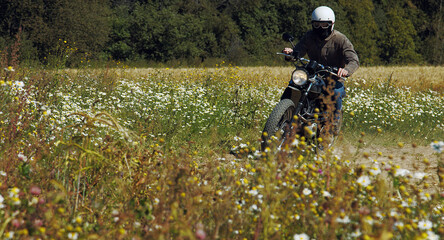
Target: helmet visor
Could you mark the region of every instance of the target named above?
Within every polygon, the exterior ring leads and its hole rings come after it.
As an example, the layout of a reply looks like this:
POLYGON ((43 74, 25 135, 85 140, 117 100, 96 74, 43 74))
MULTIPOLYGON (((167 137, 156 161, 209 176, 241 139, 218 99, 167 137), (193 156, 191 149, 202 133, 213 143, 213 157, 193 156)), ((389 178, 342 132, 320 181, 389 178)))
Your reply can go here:
POLYGON ((326 21, 312 21, 312 26, 315 28, 321 28, 326 29, 330 27, 331 25, 332 27, 332 22, 326 21))

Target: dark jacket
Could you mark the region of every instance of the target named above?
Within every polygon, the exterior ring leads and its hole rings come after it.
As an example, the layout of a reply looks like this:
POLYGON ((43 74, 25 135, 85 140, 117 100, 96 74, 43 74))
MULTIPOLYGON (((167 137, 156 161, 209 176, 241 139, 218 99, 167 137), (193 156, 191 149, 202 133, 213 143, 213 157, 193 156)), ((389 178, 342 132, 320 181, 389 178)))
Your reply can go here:
POLYGON ((308 31, 294 48, 294 55, 299 51, 299 57, 303 57, 306 53, 308 55, 309 59, 314 60, 321 64, 345 69, 349 72, 349 76, 357 70, 359 66, 359 59, 355 50, 352 44, 346 36, 338 31, 334 30, 333 31, 330 36, 323 40, 319 39, 312 31, 308 31))

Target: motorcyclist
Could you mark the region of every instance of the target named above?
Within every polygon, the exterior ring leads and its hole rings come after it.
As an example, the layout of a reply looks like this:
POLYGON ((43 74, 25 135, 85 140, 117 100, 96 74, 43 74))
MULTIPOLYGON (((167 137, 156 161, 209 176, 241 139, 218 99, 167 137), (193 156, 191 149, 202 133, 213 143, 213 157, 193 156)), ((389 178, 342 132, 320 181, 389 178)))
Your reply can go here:
MULTIPOLYGON (((332 9, 326 6, 319 6, 312 13, 312 30, 308 31, 300 40, 293 49, 289 48, 284 48, 283 53, 290 54, 296 57, 303 57, 306 53, 310 59, 314 60, 323 65, 330 66, 339 68, 338 75, 341 77, 347 77, 352 75, 359 67, 359 60, 356 52, 352 44, 345 35, 334 29, 335 21, 335 15, 332 9)), ((342 109, 342 98, 346 95, 343 83, 338 81, 334 87, 335 105, 335 112, 342 109)))

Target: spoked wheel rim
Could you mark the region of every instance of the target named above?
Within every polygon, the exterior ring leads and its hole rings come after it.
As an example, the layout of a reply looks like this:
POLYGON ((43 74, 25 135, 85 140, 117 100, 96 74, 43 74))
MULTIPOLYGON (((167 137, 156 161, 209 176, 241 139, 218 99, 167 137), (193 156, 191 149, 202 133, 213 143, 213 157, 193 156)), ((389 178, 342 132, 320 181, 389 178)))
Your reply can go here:
POLYGON ((281 136, 280 144, 278 146, 279 150, 281 147, 287 139, 290 134, 291 130, 291 125, 295 109, 294 107, 289 107, 285 112, 282 117, 280 121, 279 120, 278 131, 280 132, 281 136))

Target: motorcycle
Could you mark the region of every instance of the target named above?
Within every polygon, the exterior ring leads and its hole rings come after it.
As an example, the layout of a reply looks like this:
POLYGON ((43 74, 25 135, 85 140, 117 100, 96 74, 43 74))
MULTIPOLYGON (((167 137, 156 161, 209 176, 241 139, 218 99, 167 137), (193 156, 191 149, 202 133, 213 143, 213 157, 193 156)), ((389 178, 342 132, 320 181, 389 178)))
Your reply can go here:
MULTIPOLYGON (((265 125, 262 135, 261 150, 264 151, 270 146, 272 138, 277 139, 277 149, 279 149, 291 140, 293 140, 298 137, 305 141, 317 149, 323 149, 332 145, 337 137, 342 123, 342 110, 334 111, 334 87, 337 81, 343 81, 346 79, 337 75, 338 69, 334 67, 325 66, 314 61, 282 53, 276 53, 284 56, 289 60, 293 62, 295 69, 292 73, 291 78, 280 100, 271 113, 265 125)), ((283 39, 291 43, 294 49, 293 39, 295 38, 285 32, 283 39)))

